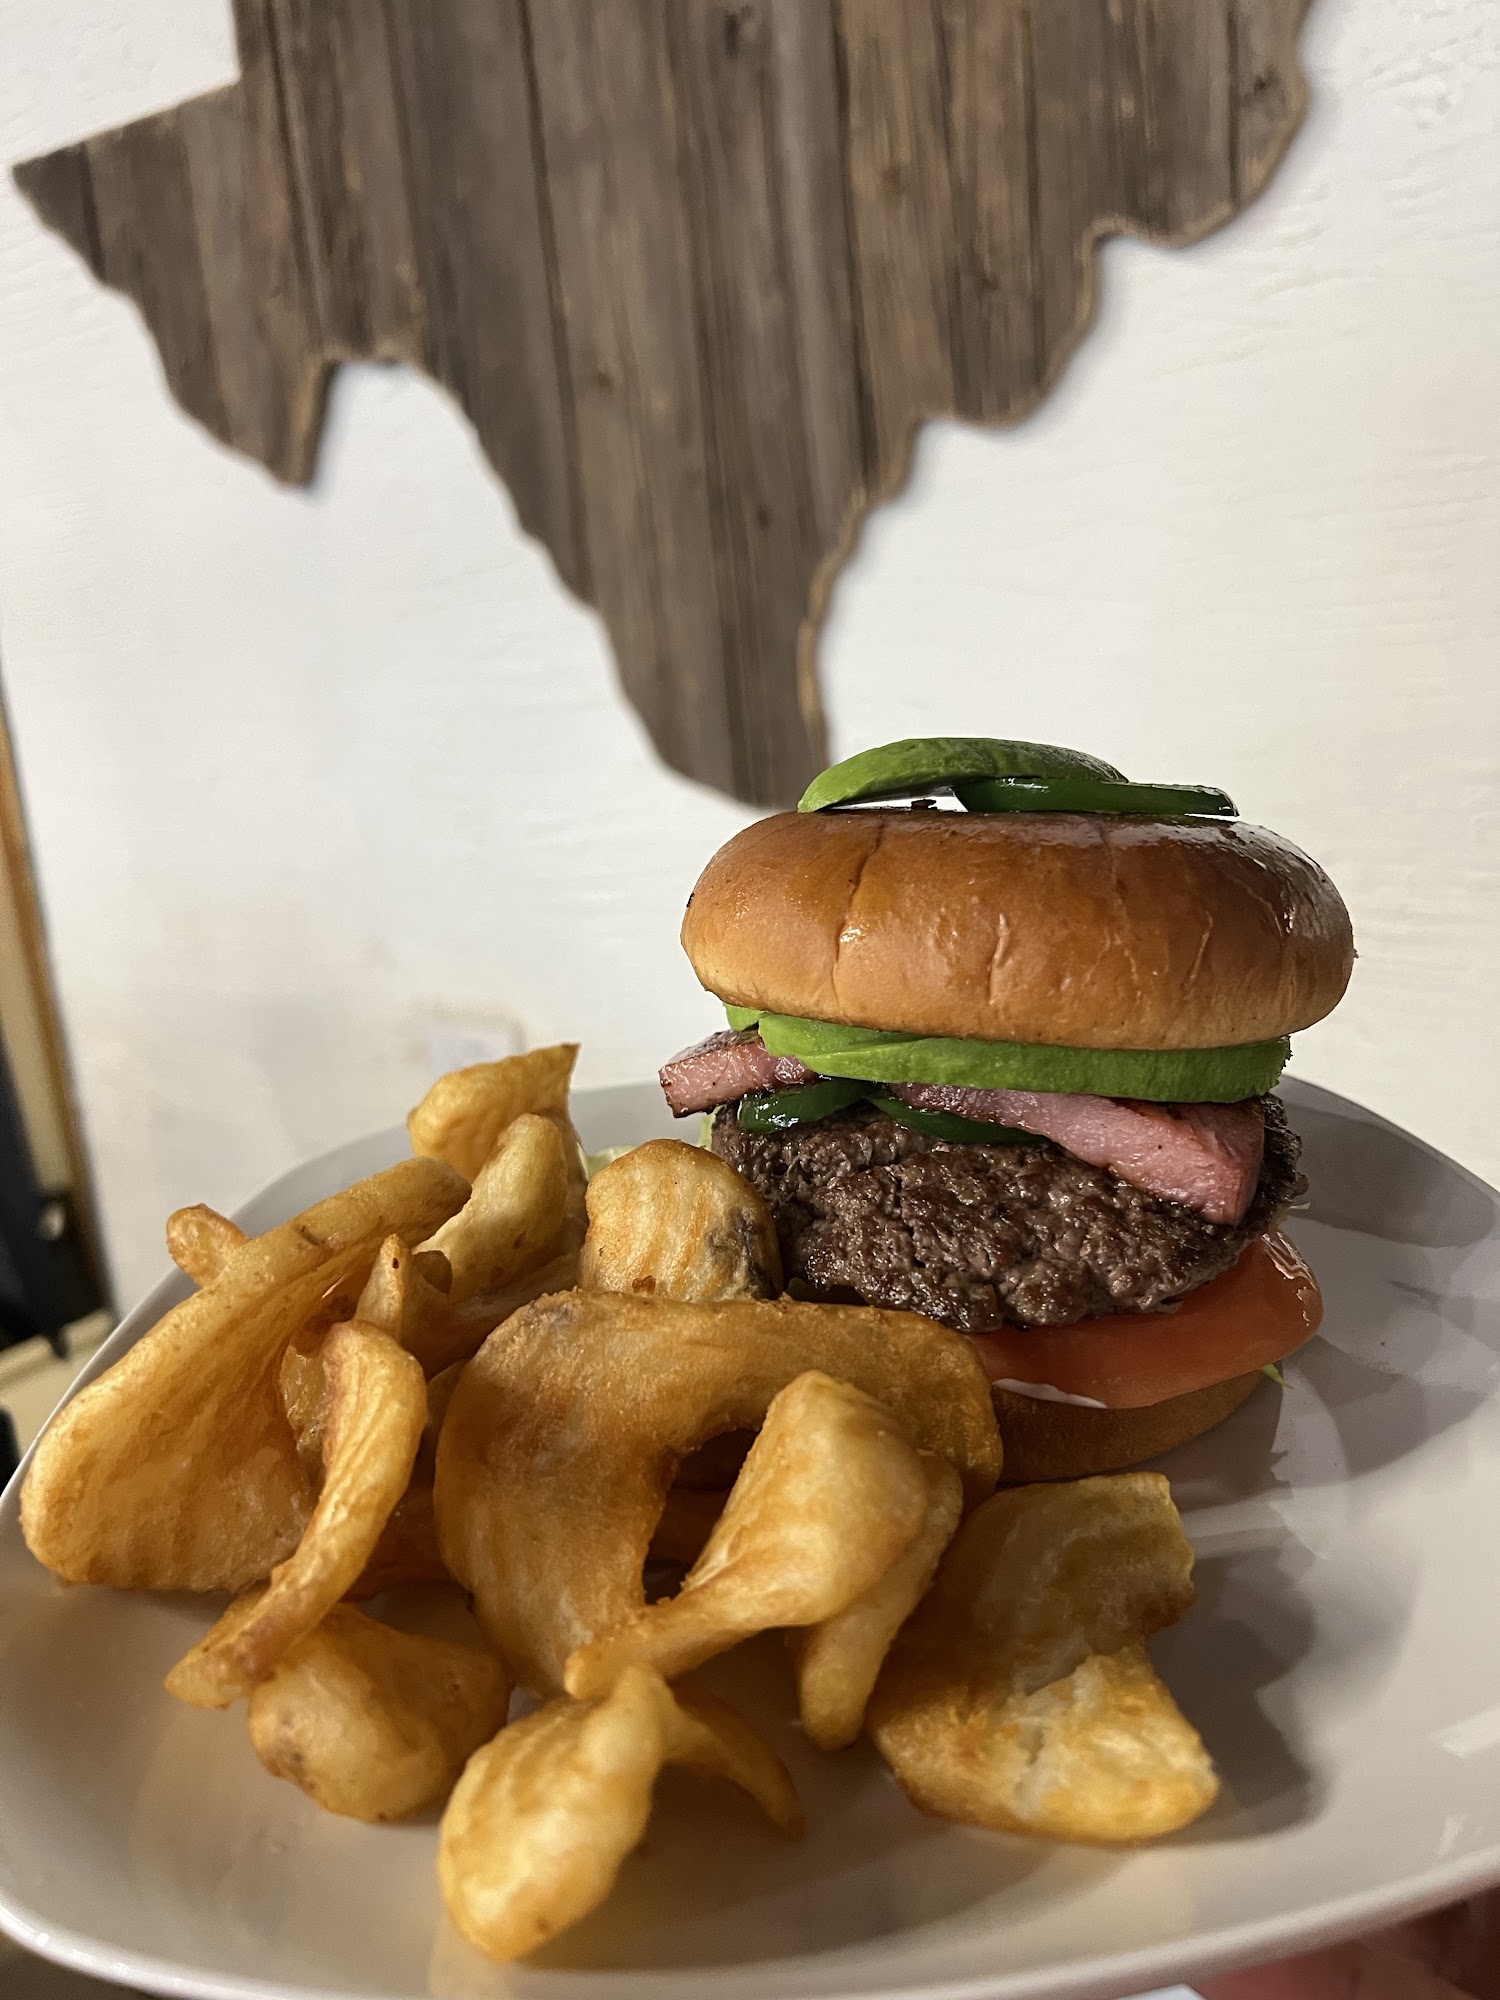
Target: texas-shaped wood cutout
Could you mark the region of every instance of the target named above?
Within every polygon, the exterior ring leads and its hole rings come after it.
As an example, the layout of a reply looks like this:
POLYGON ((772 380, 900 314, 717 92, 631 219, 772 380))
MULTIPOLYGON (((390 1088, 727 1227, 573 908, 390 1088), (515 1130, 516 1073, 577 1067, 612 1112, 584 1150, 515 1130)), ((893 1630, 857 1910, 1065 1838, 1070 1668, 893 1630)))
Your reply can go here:
POLYGON ((1308 0, 234 0, 241 79, 234 85, 19 166, 15 177, 40 216, 143 312, 177 401, 215 435, 290 483, 311 479, 331 372, 346 358, 409 362, 445 384, 470 418, 527 531, 547 546, 562 582, 603 614, 626 691, 671 766, 755 804, 788 803, 826 759, 814 642, 830 584, 870 505, 900 487, 923 419, 1016 420, 1045 392, 1091 317, 1096 242, 1114 230, 1184 244, 1223 224, 1265 185, 1300 118, 1305 94, 1295 47, 1308 0))

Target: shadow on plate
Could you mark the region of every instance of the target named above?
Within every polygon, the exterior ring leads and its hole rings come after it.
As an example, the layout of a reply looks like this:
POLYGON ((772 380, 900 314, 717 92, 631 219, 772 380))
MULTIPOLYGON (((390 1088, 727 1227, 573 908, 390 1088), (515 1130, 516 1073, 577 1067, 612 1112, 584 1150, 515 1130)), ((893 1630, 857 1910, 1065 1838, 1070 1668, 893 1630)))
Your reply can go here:
POLYGON ((1420 1550, 1390 1547, 1379 1572, 1331 1563, 1274 1519, 1201 1554, 1194 1570, 1198 1598, 1188 1617, 1152 1642, 1153 1662, 1210 1749, 1224 1787, 1211 1813, 1175 1839, 1181 1845, 1255 1837, 1316 1819, 1324 1809, 1328 1785, 1306 1745, 1327 1736, 1329 1689, 1343 1717, 1376 1711, 1412 1616, 1420 1581, 1420 1550), (1288 1689, 1302 1689, 1294 1710, 1288 1689))
POLYGON ((1402 1132, 1357 1115, 1354 1107, 1337 1113, 1302 1096, 1292 1110, 1292 1121, 1303 1140, 1302 1164, 1310 1185, 1308 1217, 1331 1228, 1356 1231, 1423 1248, 1467 1248, 1500 1230, 1500 1199, 1463 1169, 1402 1132))
MULTIPOLYGON (((1334 1424, 1342 1447, 1343 1469, 1328 1467, 1328 1480, 1352 1479, 1377 1470, 1434 1441, 1443 1433, 1469 1419, 1493 1395, 1494 1377, 1471 1386, 1427 1380, 1418 1367, 1410 1373, 1368 1363, 1327 1342, 1315 1341, 1291 1364, 1314 1393, 1334 1424)), ((1315 1468, 1298 1463, 1294 1482, 1301 1487, 1322 1483, 1315 1468)))
POLYGON ((1262 1497, 1286 1485, 1277 1470, 1277 1435, 1282 1418, 1283 1392, 1268 1379, 1225 1421, 1206 1434, 1151 1462, 1148 1468, 1167 1475, 1178 1507, 1185 1512, 1262 1497))
POLYGON ((1184 1621, 1152 1642, 1153 1662, 1210 1751, 1224 1787, 1212 1810, 1170 1844, 1189 1845, 1253 1837, 1308 1821, 1319 1813, 1327 1787, 1302 1748, 1271 1720, 1263 1703, 1266 1691, 1285 1679, 1315 1646, 1314 1613, 1297 1583, 1298 1562, 1287 1563, 1288 1549, 1301 1550, 1292 1536, 1279 1545, 1207 1556, 1196 1564, 1197 1601, 1184 1621))

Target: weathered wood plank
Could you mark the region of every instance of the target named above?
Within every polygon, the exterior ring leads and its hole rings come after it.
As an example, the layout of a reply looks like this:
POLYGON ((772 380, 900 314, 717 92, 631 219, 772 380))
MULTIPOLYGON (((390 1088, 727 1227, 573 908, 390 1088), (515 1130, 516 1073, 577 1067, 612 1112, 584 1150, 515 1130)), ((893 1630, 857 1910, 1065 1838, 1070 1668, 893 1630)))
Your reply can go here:
POLYGON ((866 506, 902 479, 916 426, 931 414, 1014 421, 1044 392, 1089 319, 1098 238, 1117 228, 1184 242, 1219 224, 1262 187, 1302 112, 1295 46, 1307 0, 422 0, 235 0, 242 83, 17 170, 38 214, 143 310, 177 399, 213 431, 290 479, 310 475, 328 369, 352 354, 410 360, 450 387, 564 581, 600 607, 627 691, 669 763, 757 803, 793 798, 824 752, 813 648, 827 590, 866 506))
MULTIPOLYGON (((154 335, 170 390, 184 409, 224 442, 234 441, 219 381, 218 356, 203 273, 181 112, 169 111, 86 142, 102 273, 107 284, 135 300, 154 335)), ((233 89, 216 93, 215 118, 232 112, 233 89)))
POLYGON ((953 409, 955 401, 952 330, 954 250, 954 211, 941 44, 934 16, 927 6, 892 4, 888 0, 839 0, 838 20, 846 90, 845 147, 859 314, 874 436, 874 491, 888 492, 905 474, 914 426, 926 417, 953 409))
MULTIPOLYGON (((837 103, 830 63, 825 100, 813 98, 805 75, 796 94, 782 94, 782 55, 773 32, 773 7, 739 0, 681 0, 667 15, 683 145, 699 364, 707 435, 708 485, 725 680, 740 759, 737 789, 757 800, 775 803, 827 761, 821 733, 811 734, 792 677, 828 509, 820 487, 835 449, 850 446, 850 369, 845 348, 843 408, 822 409, 807 396, 801 360, 804 338, 818 356, 832 352, 820 311, 839 308, 826 283, 808 294, 796 285, 813 256, 835 250, 843 214, 837 182, 799 187, 794 209, 782 176, 785 153, 806 160, 815 143, 809 127, 836 131, 837 103), (806 232, 794 252, 793 231, 806 232)), ((821 0, 801 0, 803 35, 822 17, 831 49, 831 22, 821 0)), ((839 467, 846 492, 860 483, 861 469, 856 455, 839 467)))
POLYGON ((1044 364, 1040 327, 1035 306, 1037 245, 1033 236, 1032 129, 1029 10, 1022 6, 997 7, 984 0, 939 0, 938 12, 948 93, 947 140, 952 181, 954 261, 953 366, 956 410, 987 422, 1012 417, 1028 405, 1038 391, 1044 364))
POLYGON ((192 198, 210 346, 213 354, 226 441, 248 451, 288 483, 306 480, 313 470, 330 367, 308 282, 269 52, 250 24, 241 35, 242 82, 230 93, 191 101, 176 111, 192 198))
POLYGON ((1236 208, 1254 198, 1263 188, 1284 153, 1306 110, 1306 83, 1296 59, 1297 36, 1312 0, 1230 0, 1233 196, 1236 208))
POLYGON ((563 337, 555 307, 547 194, 531 97, 529 37, 522 0, 435 0, 419 6, 387 0, 421 285, 426 308, 429 367, 467 411, 492 462, 512 495, 522 526, 548 548, 564 582, 581 596, 592 593, 582 542, 573 416, 563 337))
POLYGON ((796 361, 805 420, 816 542, 831 550, 844 538, 851 509, 870 475, 871 461, 861 419, 862 355, 853 294, 854 278, 841 139, 839 59, 833 0, 782 1, 767 10, 772 85, 778 110, 773 133, 783 221, 785 269, 796 332, 796 361))
POLYGON ((15 183, 31 204, 40 220, 74 247, 97 279, 104 279, 86 145, 75 144, 19 164, 14 171, 15 183))
POLYGON ((429 364, 426 317, 406 179, 406 155, 384 9, 370 0, 269 0, 269 14, 292 168, 324 341, 329 353, 429 364))
POLYGON ((580 8, 540 4, 530 10, 543 147, 576 418, 579 469, 589 566, 601 612, 615 637, 623 682, 669 762, 729 791, 739 788, 742 753, 725 668, 712 539, 711 504, 682 152, 664 6, 580 8))

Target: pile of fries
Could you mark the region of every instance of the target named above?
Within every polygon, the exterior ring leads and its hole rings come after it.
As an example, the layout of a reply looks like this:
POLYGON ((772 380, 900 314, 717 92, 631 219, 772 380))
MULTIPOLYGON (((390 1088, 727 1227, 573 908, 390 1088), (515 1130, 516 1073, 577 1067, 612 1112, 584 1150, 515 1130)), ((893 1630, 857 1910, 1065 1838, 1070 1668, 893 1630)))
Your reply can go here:
POLYGON ((969 1824, 1078 1841, 1128 1842, 1177 1830, 1209 1806, 1217 1785, 1203 1745, 1149 1665, 1144 1642, 1190 1604, 1192 1555, 1164 1478, 1145 1473, 996 1491, 1003 1457, 984 1372, 963 1337, 916 1315, 783 1298, 775 1232, 757 1193, 712 1153, 670 1140, 641 1145, 589 1176, 568 1109, 571 1044, 444 1076, 408 1119, 414 1156, 255 1239, 201 1206, 172 1216, 167 1243, 198 1289, 62 1411, 39 1445, 22 1497, 29 1546, 62 1579, 125 1589, 235 1593, 227 1610, 167 1677, 172 1696, 208 1709, 244 1701, 255 1755, 331 1813, 392 1821, 444 1801, 437 1866, 446 1907, 461 1933, 496 1961, 530 1952, 603 1901, 646 1827, 657 1773, 675 1763, 738 1785, 784 1837, 804 1826, 790 1774, 748 1721, 685 1677, 754 1633, 785 1631, 802 1730, 831 1755, 867 1733, 918 1807, 969 1824), (402 1583, 442 1584, 471 1604, 483 1645, 407 1632, 360 1607, 402 1583))

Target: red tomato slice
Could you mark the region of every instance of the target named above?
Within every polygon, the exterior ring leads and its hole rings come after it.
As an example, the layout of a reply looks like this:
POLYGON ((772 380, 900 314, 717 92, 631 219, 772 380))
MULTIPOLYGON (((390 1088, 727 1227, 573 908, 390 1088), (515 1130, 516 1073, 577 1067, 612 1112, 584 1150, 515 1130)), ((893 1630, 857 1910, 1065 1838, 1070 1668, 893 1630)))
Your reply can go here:
POLYGON ((1312 1271, 1291 1242, 1277 1231, 1254 1239, 1233 1267, 1171 1308, 1148 1314, 1131 1313, 1095 1318, 1062 1327, 1010 1327, 970 1337, 992 1381, 1005 1379, 1041 1385, 1120 1409, 1143 1407, 1216 1384, 1284 1359, 1315 1333, 1322 1319, 1322 1297, 1312 1271))

